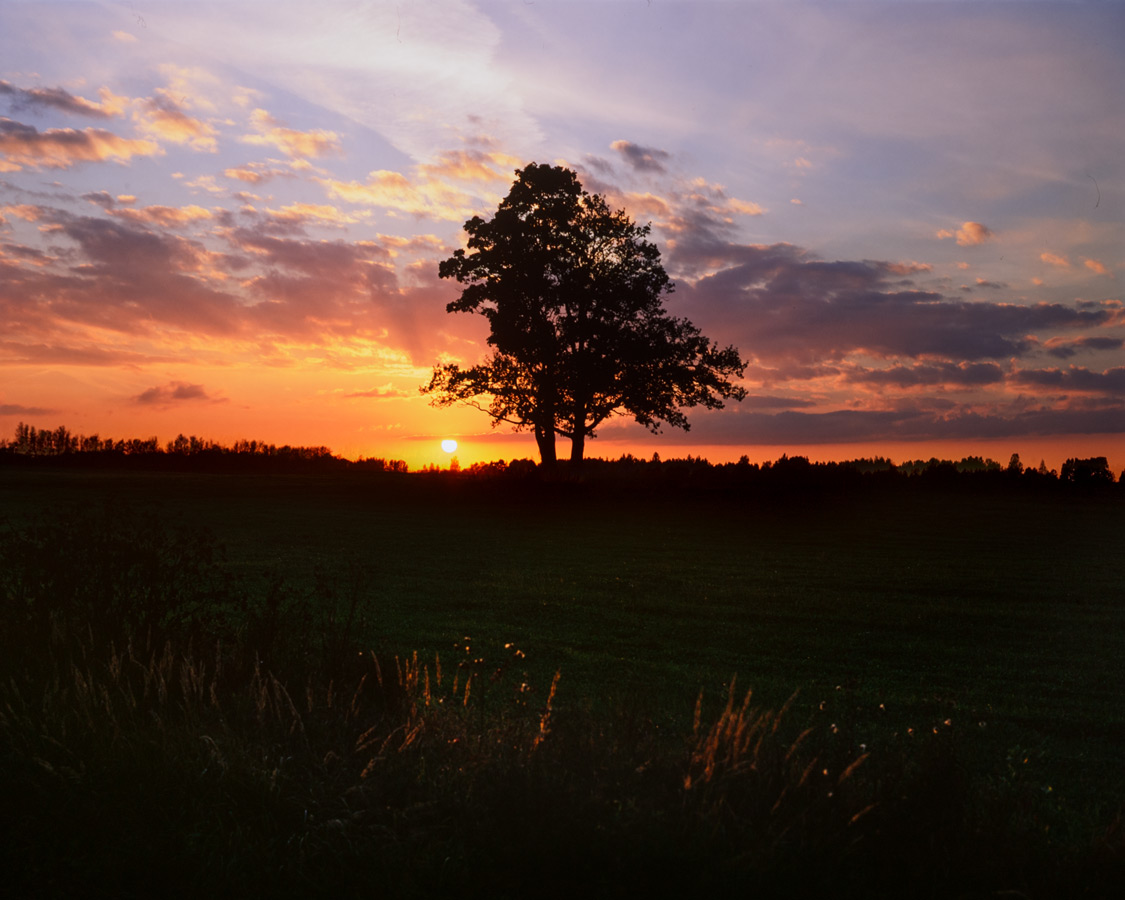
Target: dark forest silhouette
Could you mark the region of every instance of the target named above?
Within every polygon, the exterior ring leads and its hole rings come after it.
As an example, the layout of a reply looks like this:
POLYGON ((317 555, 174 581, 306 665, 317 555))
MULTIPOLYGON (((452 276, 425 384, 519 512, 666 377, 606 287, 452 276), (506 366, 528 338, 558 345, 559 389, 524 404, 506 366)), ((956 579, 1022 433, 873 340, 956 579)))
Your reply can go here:
MULTIPOLYGON (((1042 486, 1067 485, 1094 487, 1125 484, 1125 471, 1116 479, 1106 457, 1068 458, 1058 472, 1044 465, 1026 466, 1014 452, 1006 465, 981 456, 968 456, 956 461, 933 457, 896 463, 885 457, 863 458, 837 462, 811 462, 807 457, 783 455, 773 462, 752 463, 745 455, 736 463, 714 463, 697 456, 663 459, 656 453, 646 459, 627 454, 612 460, 586 459, 580 472, 568 472, 565 460, 553 472, 529 459, 499 460, 446 469, 431 465, 412 473, 461 480, 503 480, 511 482, 578 479, 593 484, 636 484, 693 487, 707 490, 810 487, 837 488, 915 483, 1042 486)), ((238 440, 229 446, 191 434, 162 443, 155 437, 120 439, 75 434, 65 427, 41 429, 20 422, 12 440, 0 439, 0 465, 44 465, 152 470, 167 469, 224 472, 361 472, 406 475, 410 470, 405 461, 378 457, 351 460, 335 455, 327 446, 281 446, 258 440, 238 440)))

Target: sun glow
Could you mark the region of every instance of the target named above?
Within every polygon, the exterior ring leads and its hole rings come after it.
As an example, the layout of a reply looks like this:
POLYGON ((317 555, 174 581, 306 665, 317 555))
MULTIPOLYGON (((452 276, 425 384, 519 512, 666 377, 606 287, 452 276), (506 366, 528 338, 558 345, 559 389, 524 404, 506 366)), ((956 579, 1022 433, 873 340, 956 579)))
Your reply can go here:
POLYGON ((447 453, 452 453, 456 451, 458 446, 457 441, 452 439, 446 439, 441 442, 441 449, 447 453))

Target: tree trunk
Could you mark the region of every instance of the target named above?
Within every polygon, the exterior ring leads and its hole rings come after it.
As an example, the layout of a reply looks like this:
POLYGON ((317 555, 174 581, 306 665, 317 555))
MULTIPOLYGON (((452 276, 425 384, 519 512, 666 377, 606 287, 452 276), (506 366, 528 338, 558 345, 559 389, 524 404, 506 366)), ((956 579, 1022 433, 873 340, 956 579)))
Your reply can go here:
POLYGON ((583 399, 577 399, 574 412, 570 465, 576 470, 580 468, 584 455, 584 448, 587 431, 587 402, 583 399))
POLYGON ((534 432, 541 459, 541 464, 545 469, 552 470, 556 467, 557 460, 555 442, 555 434, 553 429, 546 429, 536 425, 534 432))
POLYGON ((570 463, 573 468, 577 469, 581 464, 584 457, 584 453, 585 431, 577 430, 572 438, 570 463))

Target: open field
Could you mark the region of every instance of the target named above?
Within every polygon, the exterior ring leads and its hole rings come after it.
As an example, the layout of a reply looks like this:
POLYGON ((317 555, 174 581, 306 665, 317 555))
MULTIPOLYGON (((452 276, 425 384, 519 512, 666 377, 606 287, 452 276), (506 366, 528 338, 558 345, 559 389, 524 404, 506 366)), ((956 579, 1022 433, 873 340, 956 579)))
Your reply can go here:
POLYGON ((556 714, 611 715, 628 708, 671 736, 690 732, 694 701, 702 688, 707 712, 718 715, 732 675, 772 709, 800 691, 788 715, 800 726, 826 708, 862 747, 897 746, 908 734, 955 733, 964 764, 990 778, 1014 778, 1043 797, 1077 842, 1110 825, 1125 796, 1121 749, 1125 744, 1125 697, 1118 682, 1125 667, 1125 560, 1120 552, 1125 506, 1118 490, 1097 494, 911 489, 796 494, 792 497, 679 493, 663 497, 575 485, 512 492, 497 484, 461 484, 441 478, 338 476, 223 476, 2 470, 0 500, 11 524, 71 505, 115 516, 130 508, 155 512, 162 520, 211 529, 228 554, 224 567, 258 593, 280 578, 292 594, 338 604, 341 618, 356 600, 352 633, 363 647, 456 664, 469 636, 474 657, 501 662, 508 643, 525 652, 528 679, 542 694, 559 669, 556 714))

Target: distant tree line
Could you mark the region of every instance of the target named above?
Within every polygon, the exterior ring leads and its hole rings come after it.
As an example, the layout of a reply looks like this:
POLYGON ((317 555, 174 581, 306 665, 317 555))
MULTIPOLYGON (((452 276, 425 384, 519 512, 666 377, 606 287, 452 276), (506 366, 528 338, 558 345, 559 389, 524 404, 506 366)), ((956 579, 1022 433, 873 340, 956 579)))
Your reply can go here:
MULTIPOLYGON (((646 460, 627 454, 614 461, 590 460, 582 478, 655 479, 668 483, 689 483, 720 488, 738 485, 787 488, 816 486, 829 487, 864 484, 941 483, 952 482, 977 485, 1032 485, 1072 484, 1096 486, 1114 484, 1116 480, 1105 457, 1067 459, 1060 472, 1048 468, 1042 460, 1037 467, 1025 467, 1017 454, 1013 454, 1006 466, 987 458, 971 456, 955 461, 934 458, 896 463, 884 457, 862 458, 838 462, 811 462, 807 457, 783 455, 773 462, 751 463, 745 455, 736 463, 713 464, 701 457, 661 459, 658 453, 646 460)), ((1120 482, 1125 484, 1125 471, 1120 482)))
POLYGON ((180 434, 162 446, 156 437, 119 439, 73 434, 64 425, 54 429, 39 429, 21 422, 17 426, 14 440, 0 439, 0 460, 51 459, 78 464, 89 462, 120 463, 128 460, 129 464, 144 467, 158 467, 163 464, 191 462, 191 468, 264 468, 268 469, 302 467, 327 470, 348 468, 404 473, 409 469, 404 461, 375 458, 352 461, 334 455, 328 447, 278 445, 262 441, 241 439, 228 446, 208 439, 180 434))
MULTIPOLYGON (((807 487, 846 487, 859 484, 948 483, 1042 486, 1066 484, 1094 487, 1125 483, 1125 472, 1116 480, 1106 457, 1068 458, 1058 472, 1041 461, 1038 466, 1026 466, 1014 452, 1006 465, 981 456, 968 456, 956 461, 934 458, 897 463, 881 456, 840 462, 811 462, 807 457, 783 455, 773 462, 751 463, 745 454, 738 462, 714 464, 702 457, 662 458, 656 452, 648 460, 627 453, 614 460, 590 459, 572 477, 590 483, 617 483, 669 487, 793 489, 807 487)), ((14 440, 0 439, 0 462, 39 460, 78 465, 89 463, 144 468, 181 467, 203 470, 265 470, 409 472, 405 461, 366 457, 353 461, 334 455, 328 447, 281 446, 256 440, 237 440, 230 447, 207 439, 180 434, 162 446, 157 438, 119 440, 74 434, 66 428, 38 429, 20 422, 14 440)), ((543 478, 543 467, 528 459, 476 463, 461 469, 454 460, 449 468, 426 466, 415 474, 459 480, 524 482, 543 478)), ((568 481, 567 463, 561 460, 549 479, 568 481)))
MULTIPOLYGON (((801 491, 846 490, 857 487, 963 486, 969 489, 1012 488, 1064 489, 1067 485, 1099 488, 1117 482, 1105 457, 1067 459, 1060 471, 1049 469, 1043 461, 1036 467, 1024 466, 1017 454, 1012 454, 1007 465, 975 455, 956 461, 935 458, 896 463, 884 457, 862 458, 839 462, 811 462, 807 457, 783 455, 775 461, 757 464, 744 455, 738 462, 716 464, 698 456, 662 459, 657 452, 648 459, 626 454, 611 460, 597 458, 585 459, 580 470, 569 468, 567 461, 558 460, 552 474, 544 476, 544 469, 530 459, 477 463, 465 468, 427 466, 418 475, 455 481, 480 481, 512 484, 546 480, 610 487, 635 487, 648 493, 682 488, 716 492, 745 490, 782 496, 801 491)), ((1125 472, 1119 482, 1125 486, 1125 472)))

